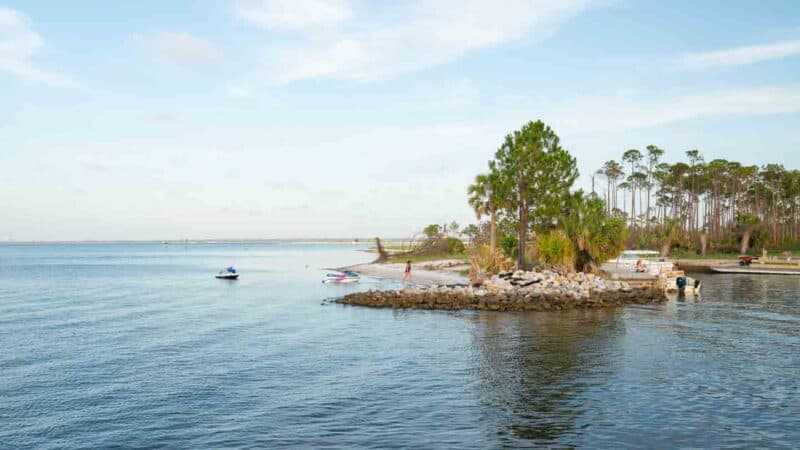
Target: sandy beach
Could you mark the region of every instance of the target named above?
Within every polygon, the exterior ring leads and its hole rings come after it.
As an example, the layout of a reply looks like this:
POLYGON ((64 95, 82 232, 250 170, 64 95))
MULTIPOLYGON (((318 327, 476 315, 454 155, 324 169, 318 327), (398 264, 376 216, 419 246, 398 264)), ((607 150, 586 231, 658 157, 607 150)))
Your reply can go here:
MULTIPOLYGON (((469 282, 468 278, 459 272, 469 268, 469 265, 457 260, 439 260, 413 264, 411 282, 416 284, 429 285, 465 284, 469 282)), ((405 263, 387 263, 383 264, 367 263, 344 267, 337 270, 349 270, 367 276, 397 280, 404 280, 405 263)))

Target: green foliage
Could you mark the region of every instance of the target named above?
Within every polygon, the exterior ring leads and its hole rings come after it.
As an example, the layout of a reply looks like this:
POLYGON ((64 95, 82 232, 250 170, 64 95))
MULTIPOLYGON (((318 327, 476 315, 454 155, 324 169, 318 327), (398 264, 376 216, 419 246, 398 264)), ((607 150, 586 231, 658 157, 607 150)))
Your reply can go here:
POLYGON ((423 233, 427 239, 432 240, 438 239, 442 234, 442 229, 440 225, 436 224, 432 224, 427 226, 423 229, 423 233))
POLYGON ((457 254, 453 254, 442 252, 438 252, 427 250, 426 251, 408 252, 389 255, 388 262, 400 263, 404 263, 409 260, 414 263, 418 263, 448 259, 464 259, 466 255, 465 253, 457 254))
POLYGON ((780 164, 767 164, 760 167, 722 159, 714 159, 707 162, 700 151, 695 149, 684 152, 684 160, 671 164, 660 161, 666 152, 651 144, 644 153, 634 149, 624 152, 622 159, 628 176, 613 168, 618 164, 610 160, 597 172, 606 178, 605 195, 609 211, 619 215, 627 214, 632 230, 630 245, 643 248, 654 248, 655 242, 664 250, 696 251, 740 248, 737 253, 764 246, 775 249, 800 242, 800 170, 787 169, 780 164), (673 223, 679 228, 680 233, 673 232, 673 223), (619 202, 620 192, 623 200, 619 202))
POLYGON ((500 173, 496 169, 494 162, 489 162, 490 171, 485 174, 480 174, 476 176, 474 184, 468 186, 469 204, 474 210, 478 219, 485 215, 489 216, 489 239, 490 247, 494 250, 496 243, 498 214, 504 206, 508 205, 507 187, 503 178, 500 173))
POLYGON ((561 147, 559 138, 553 130, 541 121, 527 123, 519 130, 507 135, 504 142, 495 154, 495 160, 490 163, 491 172, 496 173, 501 185, 506 189, 507 202, 505 212, 516 217, 519 221, 518 240, 519 244, 518 265, 525 265, 524 246, 530 224, 547 223, 558 214, 560 207, 560 200, 573 184, 578 175, 575 158, 561 147))
POLYGON ((469 272, 470 281, 474 284, 482 284, 486 277, 503 271, 510 270, 513 266, 513 261, 506 256, 501 251, 492 249, 488 246, 482 246, 470 256, 470 260, 471 266, 469 272))
POLYGON ((466 249, 464 243, 460 239, 452 237, 448 237, 444 239, 445 251, 450 254, 459 254, 464 253, 466 249))
POLYGON ((650 144, 643 151, 631 149, 624 152, 621 162, 609 160, 595 174, 605 178, 606 185, 598 190, 595 207, 585 198, 586 205, 577 208, 564 199, 577 176, 574 158, 560 146, 559 138, 544 122, 529 122, 507 136, 489 164, 489 172, 477 176, 469 190, 470 203, 479 218, 490 216, 490 236, 498 235, 503 253, 516 258, 520 267, 525 267, 525 247, 533 233, 544 234, 554 229, 563 229, 576 245, 576 266, 596 265, 607 255, 622 249, 620 236, 629 236, 627 245, 644 249, 658 249, 667 257, 672 249, 682 253, 732 251, 736 246, 743 252, 765 248, 774 251, 784 248, 800 247, 800 170, 788 169, 779 164, 767 164, 760 167, 717 158, 707 163, 699 149, 684 152, 684 161, 669 163, 661 161, 666 151, 650 144), (595 220, 585 214, 583 207, 605 211, 595 220), (567 211, 581 211, 577 216, 565 217, 567 211))
POLYGON ((736 222, 736 227, 737 231, 741 233, 742 231, 755 228, 760 225, 760 221, 758 217, 752 214, 738 214, 735 220, 736 222))
POLYGON ((740 253, 745 254, 751 249, 759 244, 763 244, 763 242, 758 242, 764 240, 764 232, 760 227, 761 223, 758 217, 752 214, 741 214, 736 217, 736 224, 735 228, 737 232, 737 237, 741 244, 740 247, 740 253))
POLYGON ((466 237, 471 245, 477 245, 480 241, 482 237, 482 233, 481 229, 478 225, 474 224, 470 224, 464 228, 461 232, 462 235, 466 237))
POLYGON ((503 208, 507 203, 507 190, 506 181, 492 163, 490 163, 490 172, 477 175, 473 184, 468 187, 469 203, 471 207, 475 210, 478 219, 485 215, 489 215, 492 211, 497 211, 503 208))
POLYGON ((575 249, 572 241, 566 233, 559 229, 538 235, 535 244, 535 249, 536 255, 540 263, 549 266, 563 266, 571 269, 575 267, 576 258, 575 249))
POLYGON ((563 209, 559 226, 573 245, 574 261, 574 269, 581 271, 598 266, 603 262, 617 255, 625 246, 627 239, 627 228, 623 218, 609 216, 604 202, 595 195, 586 195, 580 190, 564 197, 563 209))
POLYGON ((504 254, 512 258, 516 258, 519 246, 519 242, 516 236, 512 235, 504 235, 501 241, 501 247, 504 254))
MULTIPOLYGON (((430 224, 422 230, 425 237, 424 241, 420 245, 410 252, 400 254, 406 256, 415 256, 426 257, 432 255, 438 255, 446 257, 462 255, 465 251, 465 245, 458 237, 445 235, 443 228, 437 224, 430 224)), ((455 221, 446 227, 456 233, 459 228, 455 221)))

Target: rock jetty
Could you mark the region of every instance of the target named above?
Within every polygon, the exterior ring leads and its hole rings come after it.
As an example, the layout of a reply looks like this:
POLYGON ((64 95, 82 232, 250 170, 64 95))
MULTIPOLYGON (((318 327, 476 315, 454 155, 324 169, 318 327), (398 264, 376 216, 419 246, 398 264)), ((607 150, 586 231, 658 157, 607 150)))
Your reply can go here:
POLYGON ((633 303, 659 303, 666 300, 664 292, 656 287, 632 287, 624 281, 610 280, 591 274, 578 273, 560 274, 547 271, 507 272, 494 276, 480 286, 457 285, 418 287, 392 291, 371 291, 349 294, 337 301, 343 304, 378 307, 455 310, 466 309, 504 311, 536 311, 610 307, 633 303))

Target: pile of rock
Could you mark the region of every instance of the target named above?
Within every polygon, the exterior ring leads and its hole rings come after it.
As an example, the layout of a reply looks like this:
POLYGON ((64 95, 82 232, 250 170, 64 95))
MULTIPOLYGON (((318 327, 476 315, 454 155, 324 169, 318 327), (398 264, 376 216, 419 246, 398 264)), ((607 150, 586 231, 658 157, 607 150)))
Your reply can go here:
POLYGON ((623 305, 629 303, 651 303, 664 302, 666 298, 663 291, 654 287, 632 287, 626 282, 605 279, 592 274, 577 273, 561 274, 546 270, 541 272, 533 271, 506 272, 494 276, 481 286, 454 285, 404 289, 396 291, 372 291, 350 294, 340 299, 339 303, 364 306, 379 307, 432 309, 473 309, 507 311, 532 310, 557 310, 577 308, 591 308, 623 305))

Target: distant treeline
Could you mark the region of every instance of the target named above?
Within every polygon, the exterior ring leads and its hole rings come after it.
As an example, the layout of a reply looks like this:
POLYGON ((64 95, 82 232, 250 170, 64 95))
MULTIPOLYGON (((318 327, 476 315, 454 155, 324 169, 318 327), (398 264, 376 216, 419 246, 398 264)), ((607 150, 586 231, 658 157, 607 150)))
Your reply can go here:
POLYGON ((761 167, 722 159, 716 159, 706 162, 698 149, 685 152, 686 160, 670 164, 662 161, 665 151, 651 144, 642 152, 635 148, 624 152, 620 162, 612 160, 607 162, 594 175, 605 181, 604 197, 607 210, 612 214, 626 217, 630 228, 631 244, 646 247, 669 244, 703 252, 710 250, 727 252, 746 251, 751 247, 792 248, 797 242, 800 229, 800 171, 787 169, 781 164, 768 164, 761 167))

